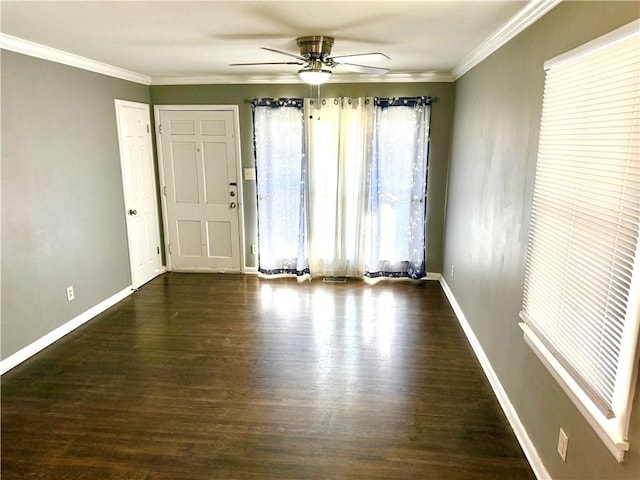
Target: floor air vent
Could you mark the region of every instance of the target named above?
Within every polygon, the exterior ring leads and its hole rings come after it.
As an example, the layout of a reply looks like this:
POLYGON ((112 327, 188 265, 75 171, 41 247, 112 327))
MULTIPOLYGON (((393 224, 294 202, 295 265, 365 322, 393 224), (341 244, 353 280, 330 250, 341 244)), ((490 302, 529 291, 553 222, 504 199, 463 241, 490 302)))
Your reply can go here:
POLYGON ((346 283, 347 281, 348 280, 344 277, 324 277, 323 280, 323 282, 328 283, 346 283))

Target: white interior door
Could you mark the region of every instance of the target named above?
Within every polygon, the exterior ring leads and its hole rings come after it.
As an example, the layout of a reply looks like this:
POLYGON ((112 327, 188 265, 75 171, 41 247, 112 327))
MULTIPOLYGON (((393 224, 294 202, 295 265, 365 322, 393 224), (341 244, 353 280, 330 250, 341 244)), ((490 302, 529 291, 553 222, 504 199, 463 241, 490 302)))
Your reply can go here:
POLYGON ((116 100, 116 111, 124 192, 125 210, 132 280, 132 287, 137 288, 163 272, 160 250, 160 229, 157 206, 156 182, 150 132, 150 112, 147 104, 116 100))
POLYGON ((241 272, 241 237, 240 233, 241 191, 238 184, 237 112, 233 109, 211 110, 164 110, 160 107, 156 107, 164 186, 166 221, 165 225, 168 242, 168 265, 172 270, 183 271, 203 270, 241 272))

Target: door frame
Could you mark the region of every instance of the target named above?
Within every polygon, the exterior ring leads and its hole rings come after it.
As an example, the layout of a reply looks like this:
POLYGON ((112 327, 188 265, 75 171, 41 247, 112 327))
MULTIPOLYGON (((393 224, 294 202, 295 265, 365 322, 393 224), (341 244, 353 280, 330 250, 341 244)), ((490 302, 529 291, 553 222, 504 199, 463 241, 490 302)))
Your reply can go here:
MULTIPOLYGON (((158 162, 158 171, 161 184, 161 194, 160 192, 163 223, 163 231, 165 240, 169 238, 168 210, 166 199, 166 181, 164 173, 164 162, 162 148, 162 139, 160 131, 160 116, 163 111, 232 111, 234 116, 234 129, 236 156, 237 156, 236 166, 238 197, 238 215, 240 262, 240 273, 246 273, 245 240, 244 203, 244 198, 242 168, 242 158, 240 146, 240 136, 239 107, 236 105, 154 105, 154 124, 156 140, 156 147, 158 162)), ((164 246, 165 251, 166 267, 168 271, 172 271, 171 258, 167 241, 164 246)))
MULTIPOLYGON (((127 203, 125 181, 126 170, 123 163, 124 162, 123 147, 120 135, 120 120, 121 122, 119 107, 121 106, 135 108, 141 108, 145 110, 149 127, 151 126, 151 111, 148 103, 118 99, 114 99, 116 119, 116 125, 118 137, 118 144, 123 194, 125 224, 127 233, 128 255, 129 259, 132 288, 137 289, 147 281, 140 283, 136 279, 135 269, 132 257, 132 248, 131 233, 127 220, 126 205, 127 203)), ((157 203, 158 203, 158 183, 155 169, 152 175, 154 197, 153 208, 153 213, 156 219, 157 230, 156 232, 158 245, 160 245, 162 240, 160 233, 160 221, 157 203)), ((148 149, 151 158, 152 166, 157 167, 154 156, 151 131, 147 137, 148 149)), ((160 275, 166 271, 166 267, 162 264, 162 259, 160 256, 160 269, 156 276, 160 275)))

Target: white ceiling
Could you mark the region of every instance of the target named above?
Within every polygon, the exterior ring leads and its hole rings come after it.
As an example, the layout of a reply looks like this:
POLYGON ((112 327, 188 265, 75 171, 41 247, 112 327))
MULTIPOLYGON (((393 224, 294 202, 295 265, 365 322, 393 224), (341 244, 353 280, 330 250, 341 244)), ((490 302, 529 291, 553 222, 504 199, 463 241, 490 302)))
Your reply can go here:
MULTIPOLYGON (((13 37, 56 49, 149 77, 149 83, 178 83, 208 81, 236 83, 296 79, 297 65, 230 67, 228 63, 288 61, 287 57, 260 49, 265 46, 298 54, 295 37, 310 35, 326 35, 336 37, 332 56, 369 52, 383 52, 391 58, 383 64, 375 64, 392 70, 384 80, 451 80, 471 67, 476 59, 490 53, 492 47, 509 38, 555 5, 557 0, 436 1, 432 0, 396 1, 319 1, 309 0, 287 1, 51 1, 1 0, 1 28, 4 39, 13 37)), ((372 80, 336 71, 335 81, 372 80)))

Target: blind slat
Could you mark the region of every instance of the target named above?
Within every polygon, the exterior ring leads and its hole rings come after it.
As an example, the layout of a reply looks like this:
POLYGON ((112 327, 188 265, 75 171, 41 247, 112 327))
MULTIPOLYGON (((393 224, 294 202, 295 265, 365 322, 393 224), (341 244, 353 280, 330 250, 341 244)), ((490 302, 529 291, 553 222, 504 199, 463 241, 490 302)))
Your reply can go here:
POLYGON ((523 302, 523 317, 576 380, 602 409, 610 413, 616 389, 619 357, 640 233, 640 44, 637 36, 578 58, 561 62, 546 71, 536 173, 527 256, 523 302))

